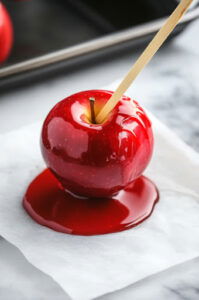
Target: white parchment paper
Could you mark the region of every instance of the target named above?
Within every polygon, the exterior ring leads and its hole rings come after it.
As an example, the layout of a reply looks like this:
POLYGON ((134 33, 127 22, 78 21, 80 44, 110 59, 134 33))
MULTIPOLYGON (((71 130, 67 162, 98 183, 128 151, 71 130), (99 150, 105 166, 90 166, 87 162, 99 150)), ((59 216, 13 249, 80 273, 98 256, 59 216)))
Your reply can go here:
POLYGON ((40 123, 34 124, 20 130, 11 132, 0 137, 0 235, 18 247, 29 261, 38 268, 51 276, 74 300, 87 300, 124 287, 145 277, 192 258, 199 255, 199 156, 168 129, 152 116, 155 135, 155 152, 151 164, 145 174, 155 181, 160 191, 160 200, 152 216, 146 221, 134 229, 114 234, 88 237, 66 235, 58 233, 37 224, 28 216, 22 207, 22 197, 30 181, 45 167, 41 157, 39 145, 40 123))

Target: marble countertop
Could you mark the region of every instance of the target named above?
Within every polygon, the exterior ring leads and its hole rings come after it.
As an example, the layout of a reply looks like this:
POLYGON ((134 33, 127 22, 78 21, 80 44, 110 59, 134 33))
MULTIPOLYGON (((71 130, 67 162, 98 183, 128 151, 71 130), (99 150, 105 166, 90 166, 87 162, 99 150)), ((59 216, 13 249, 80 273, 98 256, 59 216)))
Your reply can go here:
MULTIPOLYGON (((199 21, 196 21, 181 35, 161 49, 151 63, 129 91, 142 104, 173 130, 186 142, 199 152, 199 87, 198 83, 199 73, 199 42, 197 38, 199 29, 199 21)), ((138 53, 127 53, 111 59, 99 59, 97 65, 90 65, 83 69, 63 74, 61 76, 37 83, 7 91, 0 94, 0 133, 4 133, 43 118, 52 106, 67 95, 78 91, 106 86, 124 75, 138 55, 138 53)), ((27 262, 19 250, 4 240, 0 238, 0 279, 0 299, 7 300, 14 299, 18 300, 29 299, 52 299, 65 300, 70 299, 51 278, 39 271, 27 262)), ((141 300, 159 299, 164 300, 187 299, 192 300, 199 299, 199 257, 195 259, 145 279, 122 290, 99 298, 104 300, 131 299, 141 300)))

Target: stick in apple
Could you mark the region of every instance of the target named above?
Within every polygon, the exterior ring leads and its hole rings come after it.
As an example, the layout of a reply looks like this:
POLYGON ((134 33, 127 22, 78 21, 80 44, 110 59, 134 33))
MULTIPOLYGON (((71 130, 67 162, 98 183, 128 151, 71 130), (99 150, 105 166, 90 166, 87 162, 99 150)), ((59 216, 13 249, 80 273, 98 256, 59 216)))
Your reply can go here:
POLYGON ((156 35, 135 63, 121 83, 112 96, 99 113, 96 118, 96 123, 103 123, 108 115, 112 110, 116 106, 120 99, 135 79, 143 69, 147 65, 158 50, 174 29, 193 1, 194 0, 182 0, 174 11, 170 16, 166 22, 156 35))
POLYGON ((91 114, 90 112, 91 118, 91 123, 96 124, 95 111, 94 107, 95 99, 94 97, 90 97, 89 99, 90 103, 90 110, 91 114))

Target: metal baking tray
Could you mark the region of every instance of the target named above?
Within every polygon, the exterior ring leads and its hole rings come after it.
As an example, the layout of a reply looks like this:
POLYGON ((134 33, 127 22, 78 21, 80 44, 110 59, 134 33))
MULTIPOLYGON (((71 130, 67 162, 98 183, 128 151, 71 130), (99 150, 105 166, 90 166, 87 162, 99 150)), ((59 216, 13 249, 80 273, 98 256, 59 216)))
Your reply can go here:
MULTIPOLYGON (((141 44, 147 43, 163 24, 167 16, 174 8, 177 4, 177 0, 142 0, 142 4, 138 1, 139 5, 134 17, 131 21, 126 17, 123 21, 117 17, 117 13, 110 20, 107 12, 99 11, 99 1, 69 0, 60 0, 56 1, 40 0, 28 0, 30 1, 12 2, 5 1, 5 2, 13 20, 15 31, 15 42, 14 47, 8 62, 0 67, 0 87, 12 82, 24 80, 29 76, 33 76, 64 68, 71 64, 77 64, 77 62, 95 56, 108 53, 112 53, 117 49, 121 50, 127 48, 137 47, 141 44), (141 18, 139 14, 143 3, 155 7, 162 3, 157 14, 157 9, 149 14, 148 7, 145 8, 145 15, 141 18), (93 3, 98 4, 93 8, 93 3), (166 8, 165 3, 170 4, 166 8)), ((193 8, 187 13, 174 32, 173 36, 180 32, 191 22, 199 16, 199 8, 197 2, 193 8)), ((123 0, 123 6, 131 5, 133 1, 123 0)), ((114 6, 118 14, 120 14, 120 7, 114 6)), ((101 5, 107 6, 107 1, 101 1, 101 5)))

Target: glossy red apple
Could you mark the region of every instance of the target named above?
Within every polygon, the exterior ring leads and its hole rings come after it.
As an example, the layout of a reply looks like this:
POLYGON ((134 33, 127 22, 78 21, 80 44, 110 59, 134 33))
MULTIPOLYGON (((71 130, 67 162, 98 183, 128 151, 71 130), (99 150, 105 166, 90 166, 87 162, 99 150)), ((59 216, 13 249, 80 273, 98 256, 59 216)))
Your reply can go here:
POLYGON ((6 60, 10 53, 11 47, 12 49, 13 39, 13 30, 11 21, 8 13, 4 5, 0 2, 0 63, 4 62, 6 60))
POLYGON ((95 197, 107 197, 116 193, 141 175, 149 162, 153 151, 153 137, 151 123, 143 110, 138 103, 125 96, 120 101, 110 114, 107 119, 103 124, 93 124, 89 121, 90 115, 90 97, 95 98, 95 113, 97 114, 111 96, 113 92, 102 90, 91 90, 78 93, 68 97, 57 104, 49 113, 43 125, 41 140, 41 148, 44 159, 47 165, 59 180, 64 188, 74 194, 82 196, 95 197))

